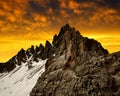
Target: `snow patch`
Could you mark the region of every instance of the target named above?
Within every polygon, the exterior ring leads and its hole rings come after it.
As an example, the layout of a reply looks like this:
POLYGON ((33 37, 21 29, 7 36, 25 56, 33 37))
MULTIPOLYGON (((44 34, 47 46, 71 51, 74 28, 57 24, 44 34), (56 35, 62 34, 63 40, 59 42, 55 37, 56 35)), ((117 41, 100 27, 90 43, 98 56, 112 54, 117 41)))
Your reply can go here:
POLYGON ((36 53, 39 54, 42 52, 40 51, 38 52, 36 53))
POLYGON ((34 67, 30 69, 27 68, 29 67, 25 65, 28 63, 24 63, 20 66, 16 66, 16 68, 12 71, 10 73, 6 73, 0 74, 0 96, 29 96, 30 93, 32 89, 35 85, 37 81, 37 80, 41 74, 45 71, 45 64, 47 60, 39 60, 39 62, 35 63, 37 62, 32 62, 34 67))
POLYGON ((56 55, 57 54, 53 54, 54 58, 56 55))

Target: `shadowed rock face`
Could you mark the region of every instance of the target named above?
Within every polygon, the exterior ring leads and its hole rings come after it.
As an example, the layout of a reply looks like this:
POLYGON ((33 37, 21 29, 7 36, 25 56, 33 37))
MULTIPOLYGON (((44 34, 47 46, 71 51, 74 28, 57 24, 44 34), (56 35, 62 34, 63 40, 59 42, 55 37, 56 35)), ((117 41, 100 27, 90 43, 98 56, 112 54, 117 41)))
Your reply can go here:
POLYGON ((38 80, 35 86, 30 94, 30 96, 119 96, 120 94, 120 66, 120 52, 109 54, 107 50, 102 47, 100 43, 95 40, 84 37, 77 31, 73 28, 72 28, 67 24, 67 25, 62 27, 59 34, 54 36, 53 42, 52 42, 54 50, 54 54, 48 58, 48 60, 46 64, 46 70, 38 80))
POLYGON ((18 65, 21 65, 23 61, 24 63, 26 61, 26 57, 25 50, 23 49, 21 49, 16 56, 12 57, 9 61, 5 63, 1 63, 0 66, 0 72, 9 72, 15 68, 16 67, 16 63, 18 65))

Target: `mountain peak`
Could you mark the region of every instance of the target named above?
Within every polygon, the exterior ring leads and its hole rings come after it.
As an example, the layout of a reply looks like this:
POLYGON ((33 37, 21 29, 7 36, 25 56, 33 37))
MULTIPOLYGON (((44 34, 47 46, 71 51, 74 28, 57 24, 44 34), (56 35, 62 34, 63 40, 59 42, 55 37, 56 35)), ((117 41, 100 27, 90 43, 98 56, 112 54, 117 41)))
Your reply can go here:
POLYGON ((46 64, 45 65, 46 69, 44 73, 39 78, 35 86, 30 94, 30 96, 81 96, 94 96, 92 95, 99 96, 113 96, 111 95, 119 96, 120 92, 119 89, 120 81, 119 76, 118 78, 120 72, 119 67, 120 63, 118 61, 120 57, 120 52, 110 55, 108 51, 102 47, 102 45, 97 41, 93 39, 90 39, 81 35, 80 32, 75 30, 75 28, 71 28, 68 24, 64 26, 61 29, 59 34, 54 36, 54 37, 51 49, 53 49, 53 51, 49 50, 48 52, 52 52, 52 56, 50 54, 46 64))
MULTIPOLYGON (((84 60, 89 59, 93 56, 98 56, 108 54, 108 51, 102 47, 102 45, 97 41, 93 39, 88 39, 90 38, 84 37, 82 36, 79 31, 75 31, 77 30, 73 27, 74 28, 70 27, 67 23, 65 26, 61 27, 61 29, 57 37, 57 35, 54 36, 52 44, 53 44, 53 47, 50 49, 53 49, 52 53, 56 54, 56 56, 65 55, 65 59, 69 58, 70 56, 73 59, 75 59, 79 57, 79 59, 82 59, 84 63, 84 60)), ((50 66, 51 58, 49 58, 48 61, 48 63, 46 65, 46 69, 50 66)), ((48 56, 50 57, 52 56, 48 56)))
POLYGON ((69 24, 64 25, 66 26, 61 27, 61 29, 58 35, 58 38, 65 34, 67 31, 67 34, 71 35, 75 33, 75 32, 79 32, 77 31, 76 30, 73 26, 72 28, 69 24))
MULTIPOLYGON (((35 48, 34 47, 33 45, 25 51, 24 49, 21 49, 16 56, 15 56, 9 60, 6 64, 8 64, 8 65, 12 63, 12 68, 6 68, 8 67, 1 68, 1 72, 10 70, 8 71, 10 71, 15 68, 16 65, 21 65, 23 61, 24 62, 29 62, 30 59, 36 61, 38 61, 40 59, 44 60, 48 58, 48 59, 53 58, 53 54, 60 55, 66 54, 66 58, 69 58, 70 55, 73 55, 70 57, 75 58, 77 58, 77 56, 84 55, 101 55, 106 54, 109 52, 103 48, 100 43, 95 40, 89 39, 82 36, 79 31, 76 31, 76 29, 68 24, 65 24, 67 25, 61 27, 59 34, 54 36, 52 44, 48 41, 46 41, 45 47, 41 44, 35 48)), ((47 65, 46 69, 48 67, 47 65)), ((3 65, 2 63, 1 66, 3 65)), ((82 56, 81 57, 82 59, 82 56)))

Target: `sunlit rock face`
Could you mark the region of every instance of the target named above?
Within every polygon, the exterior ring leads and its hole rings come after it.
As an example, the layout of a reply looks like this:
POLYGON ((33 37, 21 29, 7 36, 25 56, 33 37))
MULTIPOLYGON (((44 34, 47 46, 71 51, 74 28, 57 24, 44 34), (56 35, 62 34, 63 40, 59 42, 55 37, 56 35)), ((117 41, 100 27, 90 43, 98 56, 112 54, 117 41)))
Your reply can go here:
POLYGON ((102 47, 100 43, 93 39, 90 39, 81 35, 80 32, 75 30, 75 28, 71 28, 68 24, 61 28, 59 35, 55 35, 52 44, 52 48, 54 49, 53 54, 48 59, 47 63, 45 64, 46 68, 45 72, 39 78, 35 86, 30 94, 30 96, 119 96, 120 94, 120 79, 119 74, 120 70, 119 65, 120 67, 120 52, 109 54, 107 50, 102 47))

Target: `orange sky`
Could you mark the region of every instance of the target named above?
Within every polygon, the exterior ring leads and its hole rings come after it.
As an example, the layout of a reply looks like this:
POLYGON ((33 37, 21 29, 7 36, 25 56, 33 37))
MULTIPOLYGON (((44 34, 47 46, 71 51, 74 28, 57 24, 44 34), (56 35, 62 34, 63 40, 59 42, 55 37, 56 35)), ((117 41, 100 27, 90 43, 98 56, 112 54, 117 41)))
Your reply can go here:
POLYGON ((51 41, 54 34, 58 34, 60 27, 68 23, 75 28, 80 31, 83 36, 87 36, 91 38, 97 39, 106 48, 112 53, 112 52, 119 51, 120 47, 120 28, 119 30, 120 22, 120 0, 0 0, 0 48, 0 62, 4 62, 8 60, 18 52, 21 48, 25 48, 26 49, 30 47, 32 45, 38 45, 41 43, 45 44, 45 40, 49 40, 51 41))

